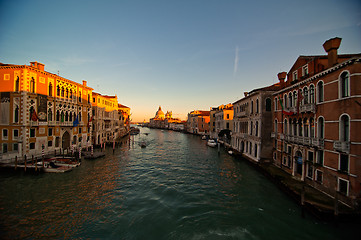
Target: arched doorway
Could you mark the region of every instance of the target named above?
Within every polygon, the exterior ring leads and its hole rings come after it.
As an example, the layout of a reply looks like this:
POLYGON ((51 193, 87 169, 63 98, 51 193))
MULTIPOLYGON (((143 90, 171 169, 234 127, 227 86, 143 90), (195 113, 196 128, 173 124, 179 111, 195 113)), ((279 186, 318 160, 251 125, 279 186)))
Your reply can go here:
POLYGON ((65 131, 62 137, 62 148, 65 149, 69 148, 70 146, 70 133, 69 135, 68 131, 65 131))
POLYGON ((244 141, 241 141, 241 143, 240 152, 243 153, 244 151, 244 141))
POLYGON ((303 171, 303 162, 302 153, 299 151, 297 151, 295 155, 296 171, 296 173, 301 175, 302 177, 303 171))

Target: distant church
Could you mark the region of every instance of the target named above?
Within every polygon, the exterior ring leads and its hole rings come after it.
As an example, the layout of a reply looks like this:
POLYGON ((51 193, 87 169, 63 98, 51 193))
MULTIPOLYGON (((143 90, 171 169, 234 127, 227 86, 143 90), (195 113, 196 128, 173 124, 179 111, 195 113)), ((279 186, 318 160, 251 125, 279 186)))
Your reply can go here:
POLYGON ((160 128, 165 128, 169 127, 166 125, 170 122, 174 121, 175 119, 172 118, 172 111, 167 111, 167 112, 165 115, 161 108, 161 106, 159 106, 159 108, 155 115, 155 117, 150 119, 149 127, 160 128))

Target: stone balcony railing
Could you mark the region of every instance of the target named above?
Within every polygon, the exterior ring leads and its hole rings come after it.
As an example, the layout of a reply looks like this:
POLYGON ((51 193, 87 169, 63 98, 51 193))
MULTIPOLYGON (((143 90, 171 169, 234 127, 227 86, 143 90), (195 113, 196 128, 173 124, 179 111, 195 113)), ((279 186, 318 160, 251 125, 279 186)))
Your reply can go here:
POLYGON ((310 112, 315 113, 316 109, 316 107, 315 103, 308 103, 310 104, 305 104, 300 106, 300 109, 299 109, 301 113, 303 113, 310 112))
POLYGON ((350 142, 344 141, 334 141, 333 146, 336 151, 345 152, 345 153, 349 153, 350 149, 350 142))

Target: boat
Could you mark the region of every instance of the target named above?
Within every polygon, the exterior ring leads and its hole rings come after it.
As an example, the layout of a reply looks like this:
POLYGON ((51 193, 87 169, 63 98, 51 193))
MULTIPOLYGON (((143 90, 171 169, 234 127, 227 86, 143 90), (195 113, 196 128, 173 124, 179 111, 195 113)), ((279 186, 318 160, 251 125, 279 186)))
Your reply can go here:
POLYGON ((207 141, 207 145, 211 147, 216 147, 217 146, 217 142, 216 144, 215 140, 211 139, 207 141))
POLYGON ((229 150, 228 153, 229 155, 233 155, 233 151, 231 150, 229 150))
POLYGON ((75 159, 71 157, 53 157, 51 158, 45 159, 44 162, 52 162, 56 164, 58 166, 72 167, 77 167, 81 165, 81 163, 73 160, 75 159))
POLYGON ((207 138, 206 135, 203 135, 201 139, 204 140, 208 139, 207 138))
POLYGON ((140 129, 139 128, 131 127, 130 130, 130 135, 136 135, 140 133, 140 129))
POLYGON ((72 167, 65 166, 61 166, 57 165, 53 162, 44 162, 44 166, 42 162, 37 162, 38 166, 41 166, 43 171, 47 173, 62 173, 67 172, 72 170, 72 167), (42 167, 43 166, 45 167, 42 167))

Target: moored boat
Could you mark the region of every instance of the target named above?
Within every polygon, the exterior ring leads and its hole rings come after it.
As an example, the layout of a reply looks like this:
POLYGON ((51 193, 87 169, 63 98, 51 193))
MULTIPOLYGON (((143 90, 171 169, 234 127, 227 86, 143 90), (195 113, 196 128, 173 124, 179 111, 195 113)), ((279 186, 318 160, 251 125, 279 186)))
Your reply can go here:
POLYGON ((211 139, 207 141, 207 145, 211 147, 216 147, 217 143, 216 144, 215 140, 211 139))

